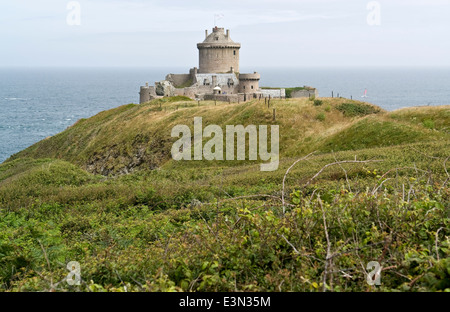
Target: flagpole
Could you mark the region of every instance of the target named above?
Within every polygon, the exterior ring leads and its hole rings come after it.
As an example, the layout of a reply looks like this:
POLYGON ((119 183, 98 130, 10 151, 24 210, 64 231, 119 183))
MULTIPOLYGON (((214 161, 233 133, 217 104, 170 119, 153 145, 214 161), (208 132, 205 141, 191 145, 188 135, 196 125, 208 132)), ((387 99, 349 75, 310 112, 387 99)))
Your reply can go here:
POLYGON ((214 27, 218 26, 217 25, 217 21, 218 19, 222 19, 223 18, 223 14, 219 14, 218 16, 218 14, 214 14, 214 27))

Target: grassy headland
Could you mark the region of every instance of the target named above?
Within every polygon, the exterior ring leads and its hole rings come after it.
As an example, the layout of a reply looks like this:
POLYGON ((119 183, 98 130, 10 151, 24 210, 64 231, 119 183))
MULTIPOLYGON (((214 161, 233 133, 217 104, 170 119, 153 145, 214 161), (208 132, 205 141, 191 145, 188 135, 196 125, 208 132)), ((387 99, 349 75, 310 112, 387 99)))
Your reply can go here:
POLYGON ((369 104, 345 99, 321 98, 320 106, 307 99, 272 100, 270 109, 261 101, 233 104, 191 101, 185 98, 156 100, 142 105, 125 105, 78 122, 61 133, 40 142, 13 156, 0 167, 0 289, 9 291, 46 290, 120 291, 125 289, 139 291, 319 291, 323 290, 342 291, 437 291, 450 289, 449 206, 450 107, 425 107, 386 112, 369 104), (178 124, 193 126, 193 118, 203 116, 203 125, 280 125, 280 167, 274 172, 259 172, 259 161, 172 161, 170 151, 175 138, 171 138, 171 129, 178 124), (62 280, 68 273, 65 266, 70 260, 81 263, 83 282, 81 286, 69 286, 66 282, 54 287, 48 282, 62 280), (383 266, 381 286, 368 286, 364 270, 370 261, 377 261, 383 266), (296 160, 312 153, 308 158, 299 162, 286 173, 296 160), (276 120, 271 119, 276 108, 276 120))

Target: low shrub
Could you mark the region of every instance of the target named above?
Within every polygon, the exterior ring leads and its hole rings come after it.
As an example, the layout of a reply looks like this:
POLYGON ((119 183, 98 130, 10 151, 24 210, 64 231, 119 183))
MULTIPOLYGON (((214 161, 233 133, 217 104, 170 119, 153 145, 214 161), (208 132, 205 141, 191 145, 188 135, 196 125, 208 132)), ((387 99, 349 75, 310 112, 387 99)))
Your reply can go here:
POLYGON ((435 124, 433 120, 429 119, 427 119, 423 121, 423 125, 424 127, 429 129, 433 129, 435 128, 435 124))
POLYGON ((375 114, 380 112, 380 109, 370 105, 361 103, 349 102, 339 104, 336 108, 340 111, 346 116, 350 117, 359 116, 363 116, 371 114, 375 114))
POLYGON ((320 121, 324 121, 325 119, 325 114, 323 113, 319 113, 316 117, 316 119, 320 121))
POLYGON ((324 103, 322 102, 324 101, 316 99, 315 101, 314 99, 314 106, 320 106, 324 103))

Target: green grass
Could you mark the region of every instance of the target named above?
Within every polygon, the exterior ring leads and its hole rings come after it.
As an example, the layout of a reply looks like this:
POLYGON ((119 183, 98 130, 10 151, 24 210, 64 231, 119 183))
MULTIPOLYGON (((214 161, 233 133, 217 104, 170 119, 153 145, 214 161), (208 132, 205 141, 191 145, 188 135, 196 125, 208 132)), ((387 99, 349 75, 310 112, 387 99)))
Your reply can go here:
POLYGON ((444 110, 440 107, 418 107, 420 108, 403 109, 390 113, 390 117, 394 120, 405 122, 427 128, 445 132, 450 134, 450 109, 444 109, 444 110))
POLYGON ((321 121, 325 121, 326 117, 324 113, 319 113, 316 117, 317 120, 321 121))
POLYGON ((358 116, 363 116, 371 114, 377 113, 381 110, 380 109, 371 105, 366 104, 362 103, 350 102, 345 102, 347 103, 343 103, 336 107, 339 111, 341 111, 344 115, 349 117, 358 116))
MULTIPOLYGON (((193 117, 202 116, 204 126, 211 124, 219 125, 224 129, 226 125, 267 125, 276 124, 280 126, 280 149, 285 157, 292 157, 318 150, 325 152, 372 147, 388 146, 433 140, 448 140, 447 124, 444 119, 435 119, 435 128, 443 130, 431 133, 420 121, 412 122, 404 117, 399 117, 398 112, 386 113, 374 106, 360 102, 343 99, 321 98, 322 106, 316 106, 307 99, 272 100, 270 109, 261 101, 256 100, 239 104, 221 103, 215 107, 214 102, 202 102, 200 106, 195 102, 182 97, 158 99, 144 105, 128 105, 104 112, 86 120, 82 120, 58 135, 42 141, 11 157, 11 161, 18 158, 48 158, 64 160, 92 173, 113 176, 141 170, 151 170, 171 163, 171 147, 176 138, 171 138, 171 129, 176 125, 188 125, 193 132, 193 117), (351 107, 370 115, 360 116, 340 112, 341 107, 351 107), (277 109, 277 122, 272 122, 273 108, 277 109)), ((243 165, 239 162, 208 162, 209 166, 226 167, 243 165)), ((445 117, 447 110, 441 108, 441 115, 445 117)), ((187 166, 197 166, 202 163, 195 162, 187 166)))
POLYGON ((429 119, 427 119, 423 121, 424 128, 425 127, 429 129, 433 129, 435 128, 435 124, 433 120, 429 119))
POLYGON ((4 185, 29 188, 37 185, 52 186, 62 186, 64 185, 79 186, 91 180, 92 180, 89 174, 85 171, 74 165, 64 161, 49 159, 40 159, 36 160, 24 158, 26 159, 19 159, 0 167, 0 185, 4 185))
POLYGON ((409 125, 389 121, 381 120, 373 118, 367 118, 357 122, 348 128, 326 139, 322 144, 325 151, 354 150, 358 150, 364 148, 370 148, 386 146, 393 146, 401 144, 425 141, 428 139, 437 140, 443 136, 433 133, 427 133, 409 125))
POLYGON ((155 100, 156 101, 153 101, 154 104, 165 103, 170 103, 186 101, 194 101, 190 98, 185 96, 175 96, 171 97, 167 97, 155 100))
POLYGON ((210 291, 321 291, 325 288, 329 291, 448 291, 450 278, 449 223, 450 192, 448 186, 448 158, 450 154, 449 107, 426 107, 387 112, 375 109, 365 111, 364 116, 346 114, 338 109, 346 102, 358 107, 369 104, 343 99, 322 98, 323 106, 317 106, 307 99, 272 100, 270 110, 260 100, 237 104, 202 102, 201 106, 184 98, 155 100, 145 105, 126 105, 78 122, 58 135, 40 142, 17 154, 0 166, 0 291, 52 291, 50 281, 59 282, 68 274, 65 265, 71 260, 81 263, 82 286, 71 286, 63 282, 56 287, 57 291, 210 291), (280 125, 280 163, 278 171, 260 172, 258 161, 221 162, 217 161, 171 161, 170 148, 175 139, 170 137, 171 128, 178 124, 192 125, 194 116, 203 116, 203 125, 255 124, 280 125), (363 265, 377 260, 384 268, 381 287, 366 284, 363 265), (328 242, 333 256, 325 273, 328 242), (309 159, 299 162, 286 173, 295 161, 313 151, 309 159), (372 162, 332 164, 338 160, 372 162), (277 122, 272 122, 272 108, 277 109, 277 122), (433 121, 434 127, 427 127, 427 120, 433 121))

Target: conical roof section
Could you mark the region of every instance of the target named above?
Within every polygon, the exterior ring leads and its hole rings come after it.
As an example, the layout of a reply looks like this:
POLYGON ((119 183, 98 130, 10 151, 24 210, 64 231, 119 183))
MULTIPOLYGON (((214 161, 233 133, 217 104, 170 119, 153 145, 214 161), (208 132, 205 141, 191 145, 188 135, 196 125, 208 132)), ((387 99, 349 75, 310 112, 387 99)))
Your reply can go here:
POLYGON ((229 34, 229 30, 227 30, 226 34, 224 28, 220 28, 217 27, 213 28, 213 32, 207 36, 203 42, 198 44, 198 47, 202 47, 203 48, 220 46, 221 47, 225 47, 240 48, 241 45, 239 43, 235 43, 231 38, 229 34))

